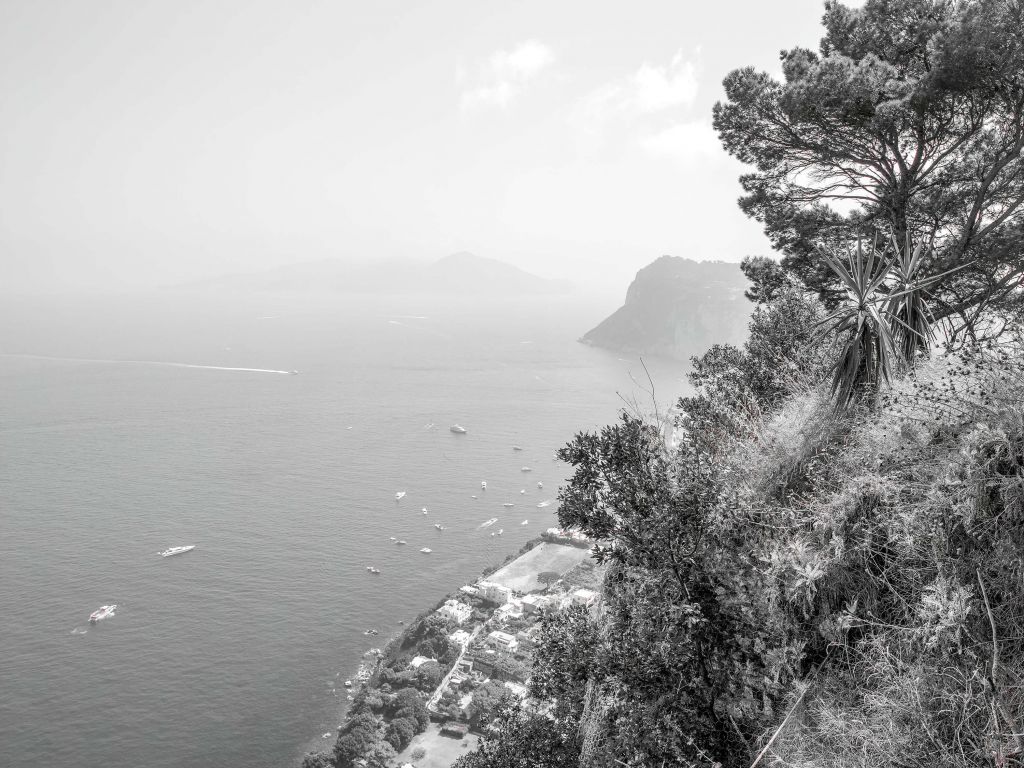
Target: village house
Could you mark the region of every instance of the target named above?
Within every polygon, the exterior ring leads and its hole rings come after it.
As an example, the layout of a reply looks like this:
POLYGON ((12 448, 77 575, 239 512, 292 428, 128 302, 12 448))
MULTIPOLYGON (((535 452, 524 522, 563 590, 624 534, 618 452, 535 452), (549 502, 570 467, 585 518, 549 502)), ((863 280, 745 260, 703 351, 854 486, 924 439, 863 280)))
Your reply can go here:
POLYGON ((585 607, 590 607, 596 604, 599 596, 597 592, 593 590, 583 588, 579 588, 572 592, 570 597, 572 605, 577 605, 585 607))
POLYGON ((493 631, 486 637, 486 642, 494 648, 500 650, 508 652, 514 651, 518 645, 516 637, 508 633, 500 631, 493 631))
POLYGON ((481 595, 484 599, 499 605, 503 605, 512 599, 512 590, 506 586, 492 582, 482 581, 477 584, 481 595))
POLYGON ((450 619, 457 625, 461 625, 467 621, 472 615, 473 610, 470 606, 456 600, 450 599, 443 604, 437 611, 437 613, 450 619))
POLYGON ((521 603, 523 610, 526 615, 531 615, 546 608, 551 604, 551 599, 544 595, 534 594, 528 594, 521 599, 521 603))

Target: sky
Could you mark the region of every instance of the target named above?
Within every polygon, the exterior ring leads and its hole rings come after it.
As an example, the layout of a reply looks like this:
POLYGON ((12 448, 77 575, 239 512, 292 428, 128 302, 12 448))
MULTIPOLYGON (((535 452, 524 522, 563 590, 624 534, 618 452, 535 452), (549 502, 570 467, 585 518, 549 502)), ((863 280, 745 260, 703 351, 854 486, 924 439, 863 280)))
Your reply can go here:
POLYGON ((507 261, 546 277, 567 277, 582 287, 625 289, 636 270, 663 254, 732 261, 771 251, 760 227, 738 210, 740 164, 722 151, 710 123, 727 72, 748 65, 778 73, 780 49, 816 45, 821 36, 821 0, 746 0, 627 2, 557 0, 414 2, 154 0, 0 0, 0 291, 130 290, 319 259, 437 258, 460 250, 507 261))

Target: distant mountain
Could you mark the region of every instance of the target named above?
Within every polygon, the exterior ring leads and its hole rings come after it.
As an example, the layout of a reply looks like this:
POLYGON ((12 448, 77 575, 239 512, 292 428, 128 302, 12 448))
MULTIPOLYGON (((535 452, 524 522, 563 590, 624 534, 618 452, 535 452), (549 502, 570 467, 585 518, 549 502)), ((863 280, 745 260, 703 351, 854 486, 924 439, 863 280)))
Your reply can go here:
POLYGON ((740 343, 744 338, 752 306, 742 294, 749 285, 738 264, 714 261, 699 262, 679 257, 663 256, 639 271, 627 291, 624 305, 579 340, 584 343, 609 349, 671 357, 683 360, 700 353, 715 343, 740 343))
POLYGON ((544 279, 507 263, 460 252, 433 262, 397 259, 355 264, 334 260, 325 260, 287 265, 256 273, 227 275, 178 287, 190 290, 242 293, 356 293, 511 295, 560 294, 571 290, 568 281, 544 279))

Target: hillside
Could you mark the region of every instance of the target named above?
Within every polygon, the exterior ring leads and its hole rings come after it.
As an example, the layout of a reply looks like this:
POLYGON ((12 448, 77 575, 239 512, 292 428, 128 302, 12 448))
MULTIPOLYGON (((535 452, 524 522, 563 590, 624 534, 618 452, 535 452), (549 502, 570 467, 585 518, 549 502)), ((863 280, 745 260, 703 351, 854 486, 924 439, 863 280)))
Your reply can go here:
POLYGON ((338 293, 464 295, 504 296, 562 294, 568 292, 571 287, 567 281, 545 279, 498 260, 479 257, 464 251, 430 262, 407 259, 397 259, 360 263, 353 263, 332 259, 286 265, 262 272, 229 275, 179 286, 180 290, 227 293, 277 293, 310 294, 338 293))
POLYGON ((744 336, 751 305, 742 295, 748 284, 737 264, 713 261, 699 262, 679 257, 663 256, 639 271, 627 291, 624 305, 581 338, 583 343, 618 351, 652 354, 685 360, 714 343, 739 343, 744 336))

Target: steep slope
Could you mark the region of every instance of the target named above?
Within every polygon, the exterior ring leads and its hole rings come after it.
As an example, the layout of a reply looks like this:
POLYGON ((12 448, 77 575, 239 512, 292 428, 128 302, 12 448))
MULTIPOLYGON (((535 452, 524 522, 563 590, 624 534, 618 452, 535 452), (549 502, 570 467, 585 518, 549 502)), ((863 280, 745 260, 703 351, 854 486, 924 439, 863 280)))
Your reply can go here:
POLYGON ((742 295, 748 284, 737 264, 714 261, 699 262, 679 257, 663 256, 639 271, 627 291, 625 304, 596 327, 582 337, 581 342, 609 349, 658 355, 686 359, 715 343, 739 343, 744 337, 751 306, 742 295))

